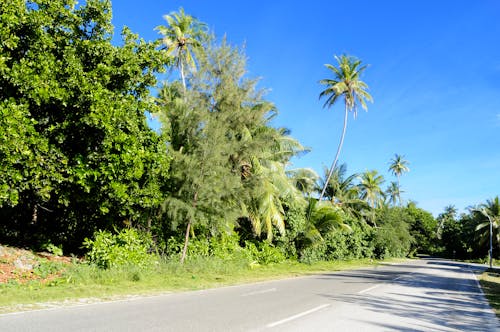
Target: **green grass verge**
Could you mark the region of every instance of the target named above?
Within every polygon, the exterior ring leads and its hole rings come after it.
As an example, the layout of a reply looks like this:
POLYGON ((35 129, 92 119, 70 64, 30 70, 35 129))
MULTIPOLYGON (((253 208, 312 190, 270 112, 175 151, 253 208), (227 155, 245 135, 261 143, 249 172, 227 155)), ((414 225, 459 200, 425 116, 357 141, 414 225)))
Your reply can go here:
POLYGON ((24 284, 9 283, 0 285, 0 313, 24 310, 45 308, 56 305, 85 303, 106 300, 120 299, 128 296, 151 295, 166 292, 173 292, 204 289, 274 279, 285 278, 332 271, 352 269, 380 264, 380 261, 365 260, 326 262, 320 262, 308 265, 292 261, 287 261, 276 264, 251 266, 242 261, 230 261, 213 258, 209 259, 188 260, 183 266, 176 262, 166 262, 149 269, 139 269, 134 267, 104 270, 88 265, 80 264, 69 267, 61 277, 44 284, 37 281, 24 284))
POLYGON ((479 280, 484 293, 489 302, 491 306, 495 312, 498 318, 500 318, 500 270, 487 270, 480 276, 479 280))

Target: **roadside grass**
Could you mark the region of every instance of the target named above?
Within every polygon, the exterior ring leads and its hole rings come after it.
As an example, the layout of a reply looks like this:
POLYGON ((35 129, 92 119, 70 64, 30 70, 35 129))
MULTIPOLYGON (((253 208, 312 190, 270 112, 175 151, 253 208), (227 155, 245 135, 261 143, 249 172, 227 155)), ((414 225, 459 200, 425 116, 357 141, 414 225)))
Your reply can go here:
POLYGON ((170 261, 163 262, 152 268, 139 268, 132 266, 103 270, 91 265, 83 264, 72 264, 57 278, 47 282, 33 281, 22 284, 11 282, 0 284, 0 313, 24 310, 39 309, 68 304, 76 304, 130 298, 128 297, 153 295, 168 292, 174 292, 203 289, 306 275, 331 271, 337 271, 378 265, 382 261, 364 260, 325 262, 318 262, 309 265, 292 261, 266 265, 249 264, 242 260, 235 260, 231 261, 214 258, 201 258, 187 261, 184 265, 170 261))
POLYGON ((498 318, 500 318, 500 269, 489 269, 480 275, 479 280, 484 293, 489 302, 491 306, 495 312, 498 318))

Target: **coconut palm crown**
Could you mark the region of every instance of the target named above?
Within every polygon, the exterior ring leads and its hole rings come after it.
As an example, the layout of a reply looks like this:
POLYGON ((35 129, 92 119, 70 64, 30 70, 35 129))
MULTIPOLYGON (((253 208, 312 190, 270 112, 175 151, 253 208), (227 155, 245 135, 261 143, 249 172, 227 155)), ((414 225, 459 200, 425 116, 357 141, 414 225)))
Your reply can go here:
POLYGON ((166 48, 167 55, 173 56, 176 65, 179 69, 184 89, 186 89, 185 74, 186 67, 192 70, 196 70, 196 65, 195 58, 193 54, 201 49, 202 42, 207 39, 206 25, 190 15, 186 15, 182 6, 178 12, 172 12, 164 17, 169 26, 158 26, 156 28, 163 37, 162 41, 166 48))
POLYGON ((367 91, 369 86, 359 78, 367 66, 363 66, 360 60, 354 57, 346 55, 341 55, 340 57, 334 56, 338 63, 337 67, 330 64, 324 64, 333 74, 333 78, 329 78, 320 80, 320 84, 325 85, 325 90, 320 93, 320 98, 327 98, 323 106, 330 108, 341 98, 344 102, 344 121, 342 133, 340 141, 335 158, 333 162, 321 193, 319 200, 322 200, 332 174, 337 162, 343 143, 347 125, 348 113, 352 111, 355 118, 357 115, 357 106, 360 105, 363 109, 367 110, 366 101, 373 101, 372 97, 367 91))

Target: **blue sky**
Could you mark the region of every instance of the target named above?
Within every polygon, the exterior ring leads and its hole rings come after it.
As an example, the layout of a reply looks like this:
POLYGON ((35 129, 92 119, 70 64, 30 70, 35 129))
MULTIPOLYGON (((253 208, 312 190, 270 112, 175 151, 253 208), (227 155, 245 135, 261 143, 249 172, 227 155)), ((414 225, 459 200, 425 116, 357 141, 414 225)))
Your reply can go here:
POLYGON ((331 75, 323 64, 335 62, 333 56, 345 53, 356 56, 369 65, 363 77, 374 99, 367 112, 360 111, 356 120, 350 117, 344 145, 340 159, 347 164, 349 173, 377 169, 386 179, 385 186, 396 179, 386 170, 395 153, 402 154, 410 163, 410 171, 401 178, 405 199, 413 199, 421 207, 437 215, 447 205, 453 204, 460 210, 500 194, 500 2, 496 0, 465 1, 461 0, 355 1, 205 1, 114 0, 113 5, 113 21, 118 35, 124 24, 148 41, 159 37, 154 27, 166 23, 162 16, 183 7, 187 13, 208 24, 218 37, 225 35, 232 44, 246 47, 249 77, 262 77, 261 87, 271 89, 266 98, 275 103, 280 113, 274 125, 290 128, 295 138, 312 149, 310 153, 293 161, 293 167, 311 167, 321 174, 323 167, 331 164, 336 151, 342 127, 343 107, 340 103, 330 109, 323 109, 323 102, 317 98, 322 88, 318 81, 331 75))

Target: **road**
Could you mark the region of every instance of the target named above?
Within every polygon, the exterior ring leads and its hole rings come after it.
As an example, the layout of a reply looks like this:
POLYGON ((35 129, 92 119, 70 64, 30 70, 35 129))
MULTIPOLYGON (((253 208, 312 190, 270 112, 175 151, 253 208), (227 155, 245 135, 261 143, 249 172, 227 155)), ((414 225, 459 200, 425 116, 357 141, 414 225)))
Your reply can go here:
POLYGON ((402 264, 384 265, 373 268, 330 273, 318 275, 193 292, 178 293, 120 301, 0 315, 0 331, 121 331, 343 331, 500 331, 500 325, 479 288, 474 273, 479 273, 484 267, 441 260, 425 259, 402 264))

